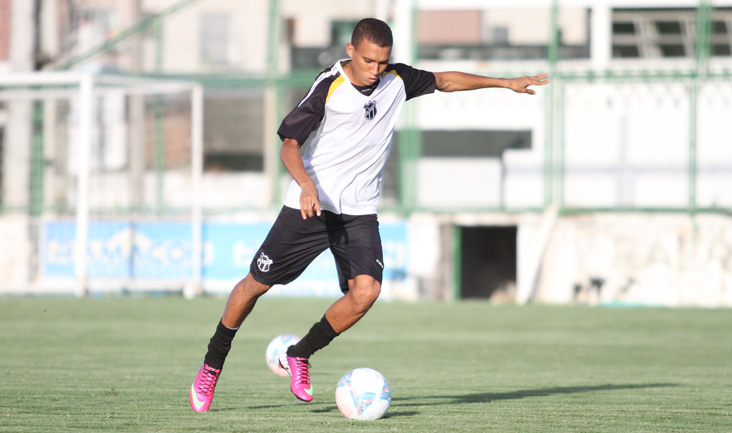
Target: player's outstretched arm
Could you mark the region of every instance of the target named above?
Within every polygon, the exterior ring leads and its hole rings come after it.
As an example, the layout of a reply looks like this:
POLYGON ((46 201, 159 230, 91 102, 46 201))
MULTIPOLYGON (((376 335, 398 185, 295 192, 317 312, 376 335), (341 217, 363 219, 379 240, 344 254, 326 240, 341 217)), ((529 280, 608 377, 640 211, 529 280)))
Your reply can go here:
POLYGON ((306 219, 315 215, 320 216, 321 211, 318 192, 314 182, 305 169, 299 150, 298 142, 294 139, 290 138, 285 138, 280 151, 280 158, 284 166, 301 188, 301 193, 300 202, 302 219, 306 219))
POLYGON ((505 88, 510 89, 518 93, 524 93, 533 95, 537 93, 528 86, 542 86, 549 83, 548 74, 541 74, 533 76, 528 76, 512 78, 497 78, 452 71, 450 72, 440 72, 434 73, 436 81, 436 89, 445 92, 449 92, 480 89, 485 88, 505 88))

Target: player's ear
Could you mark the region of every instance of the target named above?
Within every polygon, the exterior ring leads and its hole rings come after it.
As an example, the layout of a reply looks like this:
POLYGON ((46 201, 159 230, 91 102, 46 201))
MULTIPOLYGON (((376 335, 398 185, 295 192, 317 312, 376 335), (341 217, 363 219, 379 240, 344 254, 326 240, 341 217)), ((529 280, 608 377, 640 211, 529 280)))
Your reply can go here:
POLYGON ((350 58, 352 58, 354 53, 355 49, 354 45, 350 43, 347 43, 347 53, 350 58))

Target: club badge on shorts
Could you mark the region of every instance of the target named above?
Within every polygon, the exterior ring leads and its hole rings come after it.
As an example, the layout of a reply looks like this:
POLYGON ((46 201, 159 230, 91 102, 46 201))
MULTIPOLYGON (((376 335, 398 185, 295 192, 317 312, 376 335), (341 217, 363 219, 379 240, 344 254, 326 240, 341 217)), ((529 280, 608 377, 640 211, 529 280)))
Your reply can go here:
POLYGON ((270 269, 270 265, 274 263, 273 262, 267 255, 262 252, 259 257, 257 261, 257 263, 259 270, 263 272, 268 272, 270 269))

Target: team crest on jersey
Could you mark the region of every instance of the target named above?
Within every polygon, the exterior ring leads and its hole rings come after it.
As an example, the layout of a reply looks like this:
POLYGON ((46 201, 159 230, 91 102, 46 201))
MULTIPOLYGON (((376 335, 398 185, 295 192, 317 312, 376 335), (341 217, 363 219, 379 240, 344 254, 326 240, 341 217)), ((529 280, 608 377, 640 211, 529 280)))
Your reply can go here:
POLYGON ((268 272, 270 269, 270 265, 274 263, 273 262, 267 255, 262 252, 260 256, 257 261, 257 263, 259 270, 263 272, 268 272))
POLYGON ((365 118, 369 120, 371 120, 375 118, 377 113, 376 105, 376 101, 372 100, 365 104, 363 107, 365 110, 365 118))

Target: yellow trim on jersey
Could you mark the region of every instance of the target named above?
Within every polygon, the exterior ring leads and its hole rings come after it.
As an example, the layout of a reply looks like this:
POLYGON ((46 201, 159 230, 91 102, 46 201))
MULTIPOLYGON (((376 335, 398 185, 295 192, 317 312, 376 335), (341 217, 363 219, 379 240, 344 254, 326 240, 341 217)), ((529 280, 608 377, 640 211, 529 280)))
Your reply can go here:
POLYGON ((380 77, 383 77, 388 74, 392 74, 396 76, 395 77, 401 78, 397 72, 396 70, 392 69, 390 70, 386 70, 380 74, 380 77))
POLYGON ((344 83, 345 83, 345 78, 341 75, 339 75, 331 84, 329 88, 328 93, 326 97, 326 103, 327 103, 331 95, 338 87, 344 83))

